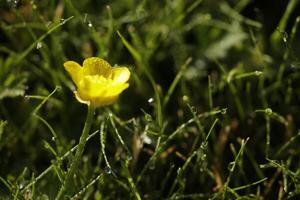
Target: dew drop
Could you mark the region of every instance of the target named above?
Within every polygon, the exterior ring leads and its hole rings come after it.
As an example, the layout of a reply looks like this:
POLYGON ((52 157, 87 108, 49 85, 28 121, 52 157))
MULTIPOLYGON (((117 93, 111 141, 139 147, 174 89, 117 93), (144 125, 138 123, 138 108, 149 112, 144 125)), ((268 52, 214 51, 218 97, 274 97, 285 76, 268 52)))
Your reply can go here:
POLYGON ((36 46, 36 50, 37 49, 43 48, 41 47, 43 46, 41 42, 38 42, 36 46))
POLYGON ((202 142, 200 146, 200 147, 202 150, 206 150, 207 148, 207 144, 208 146, 207 142, 202 142))
POLYGON ((235 162, 230 162, 228 166, 228 170, 231 172, 235 171, 234 170, 235 164, 235 162))
POLYGON ((283 41, 286 43, 288 40, 288 33, 287 32, 283 32, 282 34, 283 38, 283 41))
POLYGON ((271 108, 267 108, 266 110, 265 108, 265 113, 269 115, 272 114, 272 109, 271 108))
POLYGON ((132 155, 128 154, 127 153, 126 159, 129 161, 133 159, 132 155))
POLYGON ((153 104, 154 100, 155 99, 151 97, 151 98, 148 99, 148 103, 151 104, 153 104))
POLYGON ((186 95, 185 94, 182 98, 183 102, 188 103, 189 101, 189 97, 186 95))
POLYGON ((37 9, 37 7, 34 1, 32 0, 30 3, 33 9, 33 10, 37 9))
POLYGON ((61 18, 60 21, 61 25, 65 24, 66 22, 67 21, 63 18, 61 18))
POLYGON ((88 22, 88 27, 91 28, 93 27, 93 25, 91 21, 88 22))
POLYGON ((259 167, 262 168, 266 168, 268 166, 264 164, 260 164, 259 167))
POLYGON ((155 102, 155 98, 151 97, 147 100, 147 101, 150 106, 154 106, 155 102))
POLYGON ((197 109, 193 106, 191 106, 191 112, 196 113, 197 113, 197 109))
POLYGON ((46 26, 49 28, 52 23, 52 21, 47 21, 46 26))
POLYGON ((181 172, 181 168, 180 166, 177 170, 177 171, 178 176, 181 172))
POLYGON ((263 74, 264 73, 260 71, 256 71, 254 72, 256 76, 259 76, 263 74))
POLYGON ((104 170, 106 174, 111 174, 112 172, 112 170, 108 167, 106 166, 104 170))
POLYGON ((227 113, 227 108, 223 108, 225 109, 221 109, 221 114, 223 114, 223 115, 227 113))
POLYGON ((148 122, 152 122, 153 120, 151 115, 146 113, 144 116, 146 121, 148 122))
POLYGON ((148 136, 146 134, 142 134, 141 137, 141 141, 142 139, 143 143, 147 144, 151 144, 152 143, 152 139, 148 136))
POLYGON ((149 169, 152 170, 156 169, 155 168, 155 161, 151 161, 150 166, 149 164, 149 169))
POLYGON ((19 0, 7 0, 7 2, 8 6, 12 8, 16 8, 18 4, 19 0))
POLYGON ((294 70, 299 70, 300 68, 300 63, 296 62, 295 63, 291 63, 290 67, 294 70))
POLYGON ((88 162, 88 156, 83 156, 82 158, 83 162, 88 162))
POLYGON ((19 185, 19 189, 22 190, 26 184, 27 183, 23 181, 23 183, 22 181, 19 185))

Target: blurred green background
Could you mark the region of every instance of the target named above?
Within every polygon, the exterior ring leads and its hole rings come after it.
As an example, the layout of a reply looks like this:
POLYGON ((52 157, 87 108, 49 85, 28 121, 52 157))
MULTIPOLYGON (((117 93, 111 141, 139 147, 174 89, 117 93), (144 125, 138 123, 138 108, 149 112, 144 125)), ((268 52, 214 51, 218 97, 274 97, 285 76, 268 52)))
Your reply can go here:
POLYGON ((299 197, 300 188, 299 163, 300 84, 300 67, 299 56, 300 50, 299 21, 300 4, 298 0, 280 1, 263 0, 172 0, 168 1, 130 0, 95 1, 85 0, 78 1, 66 0, 57 1, 2 0, 0 6, 0 199, 54 199, 72 156, 64 156, 78 142, 86 115, 86 106, 76 101, 72 92, 76 89, 63 67, 64 61, 73 60, 81 64, 85 58, 93 56, 100 57, 117 66, 128 66, 131 71, 130 87, 123 93, 117 103, 111 106, 97 109, 92 130, 98 132, 88 141, 80 167, 74 180, 74 186, 67 199, 182 199, 290 199, 299 197))

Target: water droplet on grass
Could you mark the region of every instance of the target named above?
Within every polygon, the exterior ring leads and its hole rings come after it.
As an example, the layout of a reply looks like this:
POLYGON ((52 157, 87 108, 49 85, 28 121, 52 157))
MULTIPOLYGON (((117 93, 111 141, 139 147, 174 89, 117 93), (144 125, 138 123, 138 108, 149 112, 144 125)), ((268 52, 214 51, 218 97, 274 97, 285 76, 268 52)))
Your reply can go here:
POLYGON ((63 18, 61 18, 60 21, 61 25, 65 24, 66 22, 67 21, 63 18))
POLYGON ((152 122, 153 120, 151 115, 149 114, 145 114, 145 116, 144 116, 146 121, 148 122, 152 122))
POLYGON ((295 71, 300 69, 300 63, 298 62, 294 62, 296 63, 291 63, 291 66, 290 66, 294 71, 295 69, 295 71))
POLYGON ((272 114, 272 109, 271 108, 267 108, 266 110, 265 108, 265 113, 269 115, 272 114))
POLYGON ((151 104, 153 104, 154 100, 155 99, 151 97, 151 98, 148 99, 148 103, 151 104))
POLYGON ((155 168, 155 161, 151 161, 150 165, 149 163, 149 168, 150 170, 154 170, 155 168))
POLYGON ((233 172, 235 167, 235 162, 230 162, 228 166, 228 170, 231 172, 233 172))
POLYGON ((204 150, 208 149, 207 148, 208 143, 206 142, 202 142, 200 146, 200 149, 204 150))
POLYGON ((186 103, 190 102, 189 101, 189 97, 186 95, 185 94, 182 98, 182 100, 186 103))
POLYGON ((25 186, 26 185, 26 181, 22 181, 19 185, 19 189, 22 190, 25 186))
POLYGON ((106 174, 111 174, 112 172, 112 171, 109 167, 105 167, 104 171, 105 171, 106 174))
POLYGON ((147 100, 149 101, 147 101, 150 106, 154 106, 155 101, 156 100, 152 97, 147 100))
POLYGON ((180 174, 181 172, 181 168, 180 166, 177 170, 177 174, 180 174))
POLYGON ((192 113, 196 114, 197 113, 197 109, 193 106, 190 107, 192 108, 190 108, 192 113))
POLYGON ((12 8, 16 8, 19 1, 20 0, 7 0, 7 2, 8 6, 12 8))
POLYGON ((152 143, 152 139, 148 136, 146 134, 142 134, 141 137, 141 141, 142 139, 143 143, 150 144, 152 143))
POLYGON ((43 46, 41 42, 38 42, 36 46, 36 50, 37 49, 43 48, 41 47, 43 46))
POLYGON ((259 76, 263 74, 264 73, 260 71, 256 71, 254 72, 256 76, 259 76))
POLYGON ((288 41, 288 33, 284 31, 283 33, 282 31, 282 34, 283 38, 282 38, 285 43, 288 41))
POLYGON ((51 21, 47 21, 46 26, 49 28, 52 23, 51 21))
POLYGON ((88 162, 88 156, 83 156, 82 158, 83 162, 88 162))
POLYGON ((223 108, 225 109, 221 109, 221 114, 223 114, 223 115, 227 113, 227 108, 223 108))
POLYGON ((267 165, 265 164, 260 164, 259 167, 262 168, 267 168, 267 165))
POLYGON ((128 154, 127 153, 126 159, 129 161, 133 159, 132 155, 128 154))
POLYGON ((88 27, 91 28, 93 27, 93 25, 91 21, 88 22, 88 27))
POLYGON ((30 3, 32 7, 33 10, 37 9, 37 5, 35 4, 34 0, 33 0, 31 1, 30 2, 30 3))

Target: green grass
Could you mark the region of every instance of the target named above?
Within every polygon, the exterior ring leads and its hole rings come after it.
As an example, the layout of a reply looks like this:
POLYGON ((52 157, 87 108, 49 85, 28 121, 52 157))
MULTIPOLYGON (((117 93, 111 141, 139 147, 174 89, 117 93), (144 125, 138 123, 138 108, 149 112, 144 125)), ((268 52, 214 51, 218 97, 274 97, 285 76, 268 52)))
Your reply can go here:
POLYGON ((130 86, 113 105, 96 109, 91 127, 82 156, 78 160, 79 166, 75 168, 61 199, 210 199, 296 199, 300 197, 299 129, 300 117, 300 61, 299 15, 299 0, 289 0, 276 16, 280 16, 277 21, 268 16, 263 10, 254 11, 252 0, 228 1, 193 0, 151 1, 147 0, 81 1, 66 0, 56 1, 17 1, 7 0, 0 3, 0 199, 55 199, 66 178, 66 174, 75 155, 87 113, 87 106, 78 102, 71 91, 76 89, 63 66, 64 61, 72 60, 82 63, 85 58, 95 56, 103 58, 113 65, 128 66, 131 72, 130 86), (274 21, 274 27, 267 26, 267 21, 274 21))

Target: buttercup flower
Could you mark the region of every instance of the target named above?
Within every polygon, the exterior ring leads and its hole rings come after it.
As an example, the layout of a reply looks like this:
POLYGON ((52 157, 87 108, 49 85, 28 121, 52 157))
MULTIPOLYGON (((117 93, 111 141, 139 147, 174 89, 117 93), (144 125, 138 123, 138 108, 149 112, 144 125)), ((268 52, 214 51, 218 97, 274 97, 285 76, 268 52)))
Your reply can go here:
POLYGON ((115 102, 122 91, 123 91, 130 86, 127 82, 130 76, 130 71, 125 67, 114 67, 112 68, 110 64, 104 60, 100 58, 94 57, 84 59, 83 66, 81 66, 77 63, 73 61, 68 61, 63 64, 66 70, 70 75, 78 90, 74 92, 74 93, 78 101, 82 103, 90 105, 96 107, 103 106, 111 104, 115 102))

